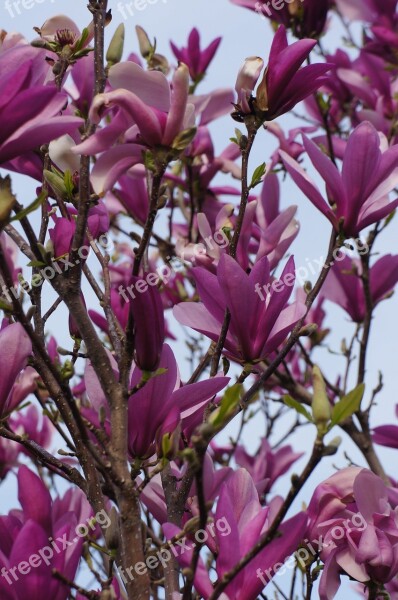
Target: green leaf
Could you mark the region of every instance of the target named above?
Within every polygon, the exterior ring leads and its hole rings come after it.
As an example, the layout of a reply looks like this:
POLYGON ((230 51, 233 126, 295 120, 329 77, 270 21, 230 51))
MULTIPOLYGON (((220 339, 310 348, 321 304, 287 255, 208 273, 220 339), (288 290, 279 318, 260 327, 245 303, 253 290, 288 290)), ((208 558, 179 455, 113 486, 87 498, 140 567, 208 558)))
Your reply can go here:
POLYGON ((386 219, 384 223, 384 228, 386 228, 394 218, 396 213, 396 210, 394 210, 386 219))
POLYGON ((253 188, 259 184, 265 174, 266 170, 266 163, 264 162, 255 169, 253 174, 252 179, 250 186, 250 188, 253 188))
POLYGON ((217 429, 222 427, 224 423, 228 420, 229 416, 232 415, 239 403, 241 398, 241 393, 243 388, 242 384, 235 384, 226 390, 220 404, 219 408, 212 413, 209 418, 209 422, 217 429))
POLYGON ((81 50, 83 47, 88 37, 89 33, 88 28, 84 28, 80 37, 77 41, 74 46, 74 53, 75 53, 81 50))
POLYGON ((301 404, 290 396, 289 395, 285 395, 284 397, 283 395, 283 402, 290 408, 294 409, 298 413, 305 417, 309 422, 313 422, 312 416, 311 415, 307 409, 301 404))
POLYGON ((38 208, 45 201, 47 197, 47 193, 43 190, 40 195, 27 207, 21 211, 15 216, 11 219, 11 223, 13 221, 19 221, 38 208))
POLYGON ((331 421, 329 429, 335 425, 340 423, 350 417, 359 410, 360 406, 364 393, 365 387, 363 383, 362 383, 344 397, 338 402, 337 402, 333 408, 331 421))
POLYGON ((16 199, 11 190, 11 179, 9 175, 4 178, 0 176, 0 224, 7 222, 16 199))

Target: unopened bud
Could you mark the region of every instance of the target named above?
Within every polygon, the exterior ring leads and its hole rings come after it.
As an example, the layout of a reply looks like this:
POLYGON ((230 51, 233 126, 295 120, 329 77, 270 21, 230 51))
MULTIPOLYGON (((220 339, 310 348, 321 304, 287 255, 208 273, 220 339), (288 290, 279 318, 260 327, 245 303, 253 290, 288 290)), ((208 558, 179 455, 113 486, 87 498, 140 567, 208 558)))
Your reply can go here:
POLYGON ((140 52, 144 59, 148 58, 154 51, 154 48, 150 41, 148 36, 144 29, 140 26, 138 24, 135 28, 139 44, 140 52))
POLYGON ((107 63, 109 67, 120 62, 123 53, 125 34, 125 28, 122 22, 117 28, 113 36, 108 49, 106 56, 107 63))
POLYGON ((48 170, 44 170, 43 172, 45 180, 51 188, 58 198, 65 199, 67 198, 67 190, 65 185, 64 178, 53 172, 48 170))
POLYGON ((312 412, 314 421, 320 435, 324 435, 327 429, 327 425, 330 420, 332 411, 329 399, 327 395, 325 383, 321 372, 318 366, 314 364, 313 371, 313 389, 312 412))
POLYGON ((336 454, 337 451, 342 442, 342 438, 338 436, 328 443, 324 450, 324 455, 326 455, 330 456, 336 454))

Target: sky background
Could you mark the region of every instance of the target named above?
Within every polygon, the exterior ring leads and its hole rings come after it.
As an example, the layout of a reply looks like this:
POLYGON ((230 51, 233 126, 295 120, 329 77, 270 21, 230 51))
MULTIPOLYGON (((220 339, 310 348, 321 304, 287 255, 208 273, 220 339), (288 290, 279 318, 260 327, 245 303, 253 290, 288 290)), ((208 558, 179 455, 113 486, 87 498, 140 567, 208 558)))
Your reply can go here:
MULTIPOLYGON (((269 23, 256 14, 230 4, 229 0, 159 0, 138 11, 133 1, 130 6, 134 14, 130 16, 126 3, 111 0, 109 4, 114 19, 105 32, 108 44, 115 27, 122 21, 126 27, 125 55, 138 49, 134 28, 138 23, 146 30, 150 38, 157 37, 157 51, 173 59, 169 47, 170 38, 179 46, 185 45, 190 30, 195 26, 201 31, 203 47, 216 37, 221 35, 223 40, 206 79, 199 88, 200 93, 223 87, 234 87, 237 73, 245 57, 255 55, 267 59, 273 32, 269 23)), ((395 296, 376 309, 368 357, 367 396, 376 384, 379 370, 383 370, 385 386, 378 398, 378 405, 372 414, 372 425, 395 423, 397 360, 397 300, 395 296)), ((301 232, 291 249, 298 267, 326 255, 330 229, 327 221, 289 180, 282 184, 281 208, 297 203, 301 232)), ((0 29, 22 32, 29 40, 35 37, 33 26, 40 27, 49 16, 65 13, 82 28, 87 25, 90 19, 85 0, 41 0, 25 0, 25 8, 11 4, 11 15, 6 7, 5 0, 0 0, 0 29)), ((363 460, 359 452, 348 441, 335 457, 325 459, 300 496, 296 506, 309 497, 315 485, 333 473, 335 468, 348 465, 342 451, 347 451, 352 461, 364 465, 363 460)), ((334 333, 326 340, 331 351, 339 351, 342 338, 350 338, 353 328, 345 314, 338 307, 328 304, 327 326, 333 327, 334 333)), ((275 147, 275 137, 262 130, 258 135, 251 159, 251 169, 269 159, 275 147)), ((212 127, 216 149, 218 153, 227 145, 236 125, 228 116, 212 127)), ((319 352, 319 362, 330 380, 334 382, 344 362, 326 349, 319 352)), ((390 252, 395 254, 398 220, 394 219, 377 243, 376 250, 380 255, 390 252)), ((34 199, 35 181, 13 175, 14 191, 25 206, 34 199)), ((2 514, 16 504, 16 492, 12 474, 1 487, 2 514)), ((264 431, 264 420, 259 416, 244 438, 248 448, 254 452, 264 431)), ((341 30, 333 20, 323 44, 331 52, 342 45, 339 36, 341 30)), ((306 428, 297 433, 293 439, 295 450, 308 451, 313 432, 306 428)), ((59 343, 69 345, 70 339, 65 327, 66 321, 57 317, 52 323, 53 331, 59 343)), ((396 450, 378 449, 387 468, 396 462, 396 450)), ((184 347, 175 348, 183 377, 188 375, 188 366, 184 361, 184 347)), ((297 121, 289 115, 277 121, 286 129, 297 125, 297 121)), ((272 490, 277 493, 284 493, 289 485, 286 476, 272 490)), ((234 423, 219 441, 226 441, 236 428, 234 423)), ((347 598, 347 587, 336 598, 347 598)), ((52 297, 47 285, 48 304, 52 297)), ((304 458, 297 466, 297 470, 305 463, 304 458)), ((395 473, 390 468, 390 474, 394 477, 395 473)), ((337 435, 337 430, 330 437, 337 435)))

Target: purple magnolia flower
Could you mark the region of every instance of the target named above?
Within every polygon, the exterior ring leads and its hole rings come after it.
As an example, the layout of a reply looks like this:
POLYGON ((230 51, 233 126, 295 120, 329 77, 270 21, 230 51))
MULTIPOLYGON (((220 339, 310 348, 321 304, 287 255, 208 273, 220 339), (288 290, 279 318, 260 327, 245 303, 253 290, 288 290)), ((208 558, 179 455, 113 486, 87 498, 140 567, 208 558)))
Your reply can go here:
POLYGON ((364 583, 372 581, 381 584, 391 581, 398 574, 398 520, 396 514, 396 497, 380 478, 366 469, 345 469, 317 487, 308 509, 311 521, 312 540, 322 536, 323 544, 321 558, 325 564, 320 582, 319 593, 321 600, 333 600, 340 586, 340 574, 345 573, 355 580, 364 583))
POLYGON ((331 0, 293 0, 274 7, 272 2, 253 0, 231 0, 232 3, 254 11, 263 16, 263 18, 268 18, 272 21, 283 25, 287 28, 291 27, 294 34, 298 37, 318 37, 324 30, 329 9, 332 3, 331 0))
POLYGON ((389 203, 388 195, 398 183, 398 145, 387 149, 381 147, 381 140, 376 130, 370 122, 364 122, 359 125, 350 136, 345 150, 341 174, 329 158, 323 153, 319 147, 303 135, 304 146, 312 163, 326 184, 327 202, 315 184, 299 164, 284 152, 280 151, 285 167, 297 185, 308 198, 329 220, 338 232, 341 227, 346 237, 355 237, 366 227, 388 216, 398 205, 398 200, 389 203))
MULTIPOLYGON (((143 503, 148 509, 153 517, 162 525, 167 521, 167 508, 164 491, 160 474, 156 474, 145 487, 140 497, 143 503)), ((231 468, 225 467, 215 469, 210 453, 206 453, 203 465, 203 479, 204 495, 207 503, 214 499, 219 495, 221 486, 233 472, 231 468)), ((182 525, 192 517, 199 514, 196 485, 194 481, 189 492, 185 507, 182 525)), ((186 463, 180 468, 171 460, 170 465, 172 475, 176 478, 176 490, 179 490, 184 477, 189 467, 186 463)))
MULTIPOLYGON (((143 458, 150 456, 154 449, 154 441, 161 441, 162 436, 173 432, 181 421, 181 429, 184 430, 184 420, 190 417, 208 403, 214 395, 226 386, 229 381, 229 377, 216 377, 212 379, 182 386, 175 357, 170 347, 165 343, 159 365, 159 369, 166 369, 165 373, 153 377, 137 392, 130 397, 128 403, 129 449, 132 456, 143 458)), ((142 379, 143 374, 140 369, 135 368, 132 374, 130 387, 134 388, 142 379)))
POLYGON ((235 462, 241 467, 245 468, 250 474, 256 486, 256 488, 260 496, 267 494, 270 490, 277 479, 288 471, 292 464, 298 460, 304 453, 295 453, 290 445, 282 447, 274 451, 267 440, 263 439, 258 450, 254 456, 248 454, 243 446, 237 445, 234 456, 235 462))
POLYGON ((376 20, 380 16, 384 15, 391 18, 393 17, 396 9, 396 0, 386 0, 382 3, 379 3, 378 0, 335 0, 337 6, 344 16, 351 20, 358 20, 372 22, 376 20))
MULTIPOLYGON (((68 210, 72 218, 60 217, 55 217, 55 227, 49 230, 49 235, 53 245, 55 258, 60 257, 70 253, 72 243, 76 227, 76 223, 73 217, 76 211, 73 207, 68 210)), ((109 214, 104 203, 101 199, 97 205, 90 208, 88 213, 87 226, 92 237, 96 239, 108 231, 110 225, 109 214)), ((86 238, 85 243, 88 247, 88 239, 86 238)))
MULTIPOLYGON (((322 294, 324 298, 341 306, 350 316, 354 322, 361 323, 366 317, 366 302, 363 284, 361 278, 362 268, 360 260, 345 256, 343 260, 336 262, 333 266, 322 289, 322 294)), ((379 259, 371 268, 369 274, 369 281, 372 303, 374 307, 384 299, 389 297, 398 280, 398 256, 393 256, 389 254, 379 259)))
POLYGON ((232 257, 223 254, 217 268, 217 276, 202 268, 194 268, 192 272, 195 278, 198 292, 202 303, 188 302, 182 303, 173 308, 174 315, 179 322, 196 330, 213 340, 218 340, 226 308, 230 311, 231 319, 225 346, 226 354, 239 362, 259 361, 277 349, 305 312, 305 306, 299 302, 287 304, 293 289, 295 278, 293 258, 289 259, 279 281, 272 283, 268 259, 265 257, 255 264, 249 276, 232 257))
POLYGON ((302 64, 316 44, 316 40, 304 39, 296 42, 289 46, 287 40, 286 30, 284 26, 280 26, 273 39, 269 57, 268 66, 265 70, 262 80, 257 88, 255 101, 251 96, 260 75, 263 65, 262 59, 258 57, 251 57, 246 60, 238 75, 235 89, 238 95, 238 101, 242 108, 243 112, 250 113, 252 103, 254 108, 259 110, 262 118, 266 121, 270 121, 289 111, 298 103, 314 92, 328 79, 323 76, 330 70, 330 64, 321 63, 310 65, 300 68, 302 64))
MULTIPOLYGON (((374 443, 391 448, 398 449, 398 425, 383 425, 374 428, 373 431, 373 436, 372 436, 374 443)), ((398 405, 396 405, 395 413, 398 419, 398 405)))
MULTIPOLYGON (((0 417, 3 417, 8 411, 16 406, 15 399, 11 402, 12 395, 17 385, 16 380, 21 371, 26 367, 28 358, 32 352, 32 345, 30 339, 20 323, 14 323, 3 328, 0 332, 0 362, 2 366, 2 375, 0 379, 0 417)), ((19 402, 23 399, 19 394, 19 402)))
MULTIPOLYGON (((216 572, 220 579, 241 559, 268 529, 274 518, 281 503, 277 498, 267 507, 261 507, 255 486, 248 472, 244 469, 240 469, 231 475, 222 487, 214 519, 215 547, 210 548, 216 555, 216 572), (223 528, 216 528, 219 523, 223 523, 223 528), (224 528, 225 523, 229 526, 224 528)), ((222 597, 231 600, 256 600, 259 594, 275 573, 273 567, 286 559, 297 547, 304 535, 308 517, 303 511, 281 525, 278 537, 262 550, 233 580, 226 588, 222 597), (267 573, 272 572, 271 578, 267 573)), ((206 600, 210 597, 214 588, 204 561, 199 557, 198 567, 195 573, 194 585, 199 594, 206 600)), ((177 558, 182 567, 190 567, 194 544, 188 539, 184 550, 177 558)), ((170 539, 180 532, 178 527, 167 522, 163 527, 166 537, 170 539)))
POLYGON ((62 573, 67 579, 72 580, 75 576, 82 551, 83 537, 76 538, 75 528, 89 519, 93 512, 80 490, 70 490, 63 499, 58 498, 53 501, 48 490, 42 480, 25 466, 21 466, 18 473, 18 498, 23 510, 13 510, 6 516, 0 517, 0 570, 1 574, 0 585, 0 596, 6 600, 18 600, 25 598, 41 600, 44 588, 51 600, 66 600, 70 594, 70 588, 53 577, 53 568, 62 573), (57 546, 52 548, 53 552, 44 551, 46 558, 38 554, 42 549, 50 547, 49 536, 57 546), (67 546, 60 540, 67 540, 67 546), (19 572, 14 568, 19 566, 19 572), (24 571, 22 576, 21 565, 24 571))
POLYGON ((74 133, 83 122, 81 118, 60 115, 67 100, 67 96, 63 93, 59 93, 54 85, 43 85, 42 71, 38 82, 33 71, 35 65, 30 52, 25 56, 18 44, 0 55, 0 86, 2 93, 0 104, 0 119, 2 123, 0 135, 0 164, 7 166, 7 162, 21 156, 66 133, 74 133))
POLYGON ((187 65, 192 79, 195 83, 200 81, 203 77, 218 48, 221 41, 221 36, 212 41, 206 49, 201 50, 200 45, 200 32, 195 28, 193 28, 189 35, 187 47, 178 48, 173 42, 169 42, 173 52, 178 61, 187 65))
POLYGON ((260 197, 258 198, 255 219, 259 229, 253 231, 254 236, 258 238, 259 244, 256 261, 266 255, 270 263, 270 268, 274 269, 286 253, 297 236, 299 232, 299 224, 295 217, 297 209, 295 205, 290 206, 284 210, 280 212, 280 187, 277 175, 273 173, 269 173, 264 179, 260 197))
MULTIPOLYGON (((11 430, 21 436, 25 436, 30 440, 35 442, 43 448, 48 449, 52 439, 53 429, 48 418, 44 418, 40 419, 38 410, 36 406, 30 405, 26 411, 19 411, 9 418, 9 423, 11 430)), ((4 479, 8 473, 16 467, 19 463, 18 457, 24 455, 31 456, 30 452, 20 444, 5 438, 0 438, 0 480, 4 479)), ((29 366, 25 371, 30 370, 29 366)), ((36 378, 39 376, 35 373, 36 378)))
MULTIPOLYGON (((183 432, 185 421, 191 418, 193 414, 200 410, 222 389, 226 386, 230 379, 226 377, 218 377, 193 384, 181 386, 181 382, 175 357, 170 347, 164 344, 158 367, 162 371, 152 377, 128 399, 128 409, 129 451, 132 457, 149 458, 156 451, 156 442, 161 442, 162 436, 166 434, 172 434, 180 424, 183 432)), ((106 417, 105 425, 109 430, 109 407, 97 377, 89 361, 86 366, 84 378, 87 394, 93 409, 84 409, 85 416, 94 422, 98 421, 98 413, 100 409, 104 410, 106 417)), ((137 389, 143 381, 144 373, 134 364, 130 381, 130 389, 137 389)), ((117 363, 109 352, 109 356, 116 378, 118 375, 117 363)))

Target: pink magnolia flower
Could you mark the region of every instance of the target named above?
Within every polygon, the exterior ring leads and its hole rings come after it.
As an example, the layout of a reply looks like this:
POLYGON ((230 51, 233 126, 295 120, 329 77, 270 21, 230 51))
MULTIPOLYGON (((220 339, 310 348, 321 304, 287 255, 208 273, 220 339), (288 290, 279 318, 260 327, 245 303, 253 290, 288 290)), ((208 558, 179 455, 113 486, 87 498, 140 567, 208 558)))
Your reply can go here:
POLYGON ((264 0, 262 2, 257 0, 231 0, 232 3, 249 9, 256 12, 264 18, 268 18, 272 21, 283 25, 287 28, 291 27, 293 32, 296 37, 317 37, 322 33, 325 26, 329 9, 332 4, 332 0, 293 0, 274 7, 275 3, 271 3, 264 0))
MULTIPOLYGON (((167 521, 167 509, 164 491, 160 474, 156 474, 145 487, 140 497, 143 503, 148 509, 153 517, 162 525, 167 521)), ((210 453, 206 453, 203 465, 203 485, 206 502, 214 501, 219 494, 221 486, 230 476, 233 472, 231 468, 226 467, 215 469, 210 453)), ((199 514, 199 508, 197 498, 197 491, 195 481, 188 494, 182 523, 185 524, 190 518, 199 514)), ((172 475, 176 478, 176 490, 180 489, 184 476, 189 468, 186 462, 180 468, 171 460, 170 465, 172 475)))
POLYGON ((380 478, 366 469, 349 468, 338 473, 318 487, 315 492, 308 509, 312 524, 311 531, 315 539, 322 535, 323 545, 321 557, 325 564, 320 583, 319 590, 320 600, 333 600, 340 585, 340 574, 345 573, 355 580, 363 583, 372 582, 383 584, 393 579, 398 574, 398 521, 394 497, 380 478))
MULTIPOLYGON (((248 472, 244 469, 240 469, 231 475, 222 487, 214 519, 215 525, 212 530, 215 534, 215 544, 211 549, 216 555, 216 570, 219 580, 227 572, 235 566, 269 528, 281 503, 277 498, 266 508, 261 507, 255 486, 248 472), (223 522, 223 527, 218 529, 217 524, 223 522), (229 526, 224 528, 225 523, 229 526)), ((273 569, 274 565, 285 560, 296 549, 304 535, 307 522, 307 514, 302 512, 283 523, 279 529, 279 535, 254 558, 232 581, 226 588, 222 597, 231 600, 256 600, 259 594, 268 582, 263 576, 273 569)), ((199 594, 206 600, 210 597, 214 589, 206 565, 200 557, 195 575, 194 584, 199 594)), ((191 564, 194 542, 188 539, 183 551, 176 557, 181 566, 187 567, 191 564)), ((180 533, 179 528, 170 523, 164 523, 163 529, 168 539, 180 533)))
POLYGON ((396 8, 396 0, 387 0, 383 3, 379 3, 378 0, 335 0, 337 6, 344 16, 351 20, 358 20, 372 22, 376 20, 379 16, 384 15, 390 17, 394 15, 396 8))
POLYGON ((188 102, 189 74, 187 66, 182 63, 175 71, 171 87, 164 74, 158 71, 145 71, 134 62, 124 62, 113 66, 109 71, 109 80, 113 91, 98 95, 94 98, 89 114, 90 120, 98 125, 103 117, 112 111, 113 116, 111 123, 74 148, 74 152, 91 155, 103 153, 94 167, 91 180, 96 193, 102 193, 110 189, 120 176, 132 166, 143 161, 142 153, 145 148, 157 149, 164 148, 171 149, 176 138, 182 131, 194 126, 194 106, 188 102), (113 146, 123 133, 124 143, 113 146))
POLYGON ((290 445, 281 447, 273 451, 267 439, 262 439, 260 446, 254 456, 248 454, 244 447, 240 445, 237 446, 234 455, 235 462, 241 467, 245 468, 250 474, 255 484, 260 497, 268 493, 277 479, 287 472, 291 465, 301 457, 304 453, 295 453, 290 445))
MULTIPOLYGON (((193 414, 209 403, 212 397, 227 385, 229 378, 219 377, 182 386, 175 357, 169 346, 165 343, 159 364, 159 368, 167 371, 150 379, 141 389, 129 398, 129 449, 132 456, 144 458, 150 456, 154 449, 153 442, 160 441, 164 434, 173 433, 177 426, 181 421, 181 427, 184 431, 185 419, 189 420, 193 414)), ((141 381, 143 373, 136 367, 132 374, 130 385, 132 389, 141 381)))
POLYGON ((315 184, 299 164, 284 152, 280 152, 287 170, 296 184, 314 205, 329 219, 336 231, 342 229, 346 237, 355 237, 366 227, 388 216, 398 205, 398 200, 389 203, 388 195, 398 183, 398 145, 387 149, 381 147, 381 140, 375 128, 367 121, 357 127, 350 136, 345 150, 341 174, 329 158, 309 139, 303 136, 304 145, 312 163, 326 184, 326 201, 315 184))
MULTIPOLYGON (((49 235, 54 248, 54 253, 55 257, 60 257, 69 254, 76 227, 76 223, 73 217, 76 211, 73 207, 68 210, 72 218, 60 217, 55 217, 55 226, 49 230, 49 235)), ((101 199, 97 205, 91 207, 88 213, 87 226, 92 237, 96 239, 108 231, 110 224, 109 215, 105 205, 101 199)), ((88 247, 88 240, 86 237, 85 243, 88 247)))
MULTIPOLYGON (((265 70, 262 80, 257 89, 255 100, 253 104, 260 112, 265 121, 270 121, 289 111, 299 102, 314 92, 328 79, 323 76, 330 70, 330 64, 318 63, 300 68, 302 64, 316 44, 316 40, 304 39, 296 42, 289 46, 287 40, 286 30, 284 26, 280 26, 274 37, 270 52, 268 66, 265 70)), ((258 57, 249 57, 244 63, 237 77, 236 88, 239 103, 245 113, 251 113, 251 94, 254 90, 263 66, 263 60, 258 57)))
POLYGON ((173 310, 174 315, 179 322, 196 330, 213 340, 218 340, 226 308, 231 312, 231 320, 225 344, 226 354, 239 362, 258 361, 276 350, 305 312, 305 306, 298 302, 287 304, 293 289, 295 278, 293 258, 289 259, 279 281, 272 286, 269 263, 266 256, 256 263, 249 276, 232 257, 224 254, 221 258, 215 275, 200 267, 192 269, 202 303, 186 302, 175 306, 173 310))
POLYGON ((199 82, 203 77, 218 48, 221 41, 221 36, 212 41, 208 47, 202 50, 200 47, 200 34, 196 28, 193 28, 189 35, 187 47, 178 48, 173 42, 169 42, 173 52, 178 61, 187 65, 189 69, 190 75, 194 82, 199 82))
POLYGON ((53 569, 58 569, 69 581, 74 579, 81 556, 84 537, 76 538, 75 528, 89 519, 92 515, 92 510, 80 490, 71 490, 62 498, 52 499, 48 490, 42 480, 25 466, 21 466, 18 472, 18 497, 22 510, 12 510, 7 516, 0 517, 0 568, 2 576, 0 580, 0 596, 8 600, 18 600, 25 598, 40 600, 44 586, 49 596, 54 600, 66 600, 70 593, 69 587, 53 577, 53 569), (38 553, 38 551, 48 546, 50 535, 53 540, 62 539, 68 541, 67 545, 59 543, 57 551, 46 560, 41 560, 35 568, 29 568, 23 576, 13 578, 12 569, 38 553))
POLYGON ((2 376, 0 379, 0 418, 4 416, 8 411, 16 406, 25 396, 18 394, 18 401, 12 400, 12 396, 16 391, 18 384, 17 377, 27 364, 27 360, 32 352, 32 345, 30 339, 20 323, 14 323, 3 328, 0 332, 0 360, 2 367, 2 376))
MULTIPOLYGON (((354 322, 361 323, 366 317, 366 302, 363 283, 361 279, 362 268, 361 263, 358 259, 352 259, 345 255, 343 260, 336 262, 332 268, 322 289, 322 294, 324 298, 341 306, 350 316, 354 322)), ((393 256, 389 254, 382 257, 370 268, 369 277, 370 291, 373 307, 390 295, 398 281, 398 256, 393 256)))
MULTIPOLYGON (((182 386, 176 360, 170 346, 164 344, 159 363, 160 372, 152 377, 128 399, 128 411, 129 451, 131 456, 144 459, 149 457, 156 451, 156 443, 161 442, 163 435, 172 434, 180 424, 183 432, 185 425, 196 412, 200 410, 222 389, 226 386, 230 379, 226 377, 216 377, 212 379, 182 386)), ((84 378, 88 397, 93 408, 84 410, 85 416, 94 422, 98 421, 98 412, 100 408, 105 411, 106 418, 106 426, 109 430, 109 407, 101 386, 89 361, 86 366, 84 378)), ((129 389, 138 388, 138 384, 142 383, 144 373, 134 364, 131 376, 129 389)), ((118 365, 113 357, 109 352, 109 356, 116 378, 118 375, 118 365)))
POLYGON ((64 108, 67 98, 64 93, 60 93, 53 84, 43 85, 42 69, 37 77, 34 71, 36 63, 32 58, 32 52, 24 46, 17 45, 0 54, 0 86, 2 93, 0 104, 0 117, 2 124, 0 135, 0 163, 7 168, 7 163, 16 157, 20 157, 48 142, 66 133, 73 133, 84 123, 82 119, 72 116, 63 116, 59 114, 64 108))
MULTIPOLYGON (((398 449, 398 425, 390 424, 392 425, 384 425, 373 428, 373 434, 372 436, 374 443, 391 448, 398 449)), ((395 414, 398 419, 398 405, 396 405, 395 414)))

